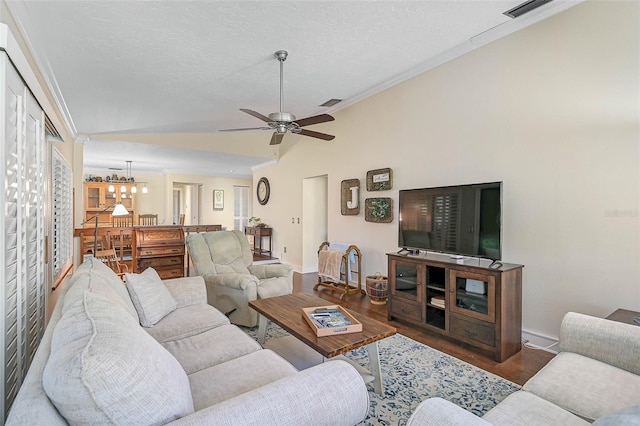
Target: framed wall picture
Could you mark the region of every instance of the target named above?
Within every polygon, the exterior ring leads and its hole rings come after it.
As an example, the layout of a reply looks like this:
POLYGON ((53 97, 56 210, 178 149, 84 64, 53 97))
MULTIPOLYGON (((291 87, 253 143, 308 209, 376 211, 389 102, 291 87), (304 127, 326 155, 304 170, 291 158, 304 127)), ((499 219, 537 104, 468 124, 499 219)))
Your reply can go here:
POLYGON ((224 208, 224 191, 222 190, 213 190, 213 209, 216 210, 223 210, 224 208))
POLYGON ((367 198, 365 201, 365 221, 369 222, 384 223, 390 223, 393 219, 393 198, 367 198))
POLYGON ((341 215, 358 215, 360 212, 360 206, 359 202, 360 194, 360 179, 350 179, 341 181, 341 215))
POLYGON ((384 168, 372 170, 367 172, 367 191, 377 191, 388 190, 392 189, 392 179, 393 181, 392 170, 389 168, 384 168))

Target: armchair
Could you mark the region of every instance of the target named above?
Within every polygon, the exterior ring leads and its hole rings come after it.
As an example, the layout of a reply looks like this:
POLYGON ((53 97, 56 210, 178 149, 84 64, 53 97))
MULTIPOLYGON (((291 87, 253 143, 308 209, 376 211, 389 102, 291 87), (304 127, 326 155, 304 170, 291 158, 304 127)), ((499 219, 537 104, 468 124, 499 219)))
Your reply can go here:
POLYGON ((257 313, 247 305, 249 301, 283 295, 292 293, 293 287, 293 271, 289 265, 275 264, 253 265, 253 256, 246 237, 241 231, 217 231, 191 234, 187 236, 188 251, 197 274, 203 277, 206 282, 208 303, 223 312, 227 313, 231 322, 235 324, 251 327, 257 325, 258 317, 257 313))

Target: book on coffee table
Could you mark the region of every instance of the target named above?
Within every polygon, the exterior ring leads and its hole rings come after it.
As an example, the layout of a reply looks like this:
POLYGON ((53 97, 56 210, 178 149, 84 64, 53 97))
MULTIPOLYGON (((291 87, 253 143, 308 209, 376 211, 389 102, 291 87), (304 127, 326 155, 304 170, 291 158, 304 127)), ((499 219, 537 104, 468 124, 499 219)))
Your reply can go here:
POLYGON ((349 333, 362 332, 362 324, 357 320, 345 309, 338 305, 328 305, 306 308, 302 308, 303 316, 312 329, 315 330, 316 336, 321 337, 349 333))

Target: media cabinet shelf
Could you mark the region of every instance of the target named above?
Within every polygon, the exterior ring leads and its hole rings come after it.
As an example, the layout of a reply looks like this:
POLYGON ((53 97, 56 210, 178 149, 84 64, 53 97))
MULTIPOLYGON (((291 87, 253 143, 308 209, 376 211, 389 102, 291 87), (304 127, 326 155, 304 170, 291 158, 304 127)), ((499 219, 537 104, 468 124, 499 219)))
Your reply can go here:
POLYGON ((490 268, 491 261, 477 258, 453 259, 446 255, 431 253, 416 255, 404 255, 388 252, 389 289, 388 304, 388 320, 399 320, 445 336, 462 343, 473 346, 493 355, 496 361, 502 362, 521 350, 522 296, 522 273, 523 265, 503 263, 497 268, 490 268), (445 297, 444 307, 431 304, 431 297, 445 297))

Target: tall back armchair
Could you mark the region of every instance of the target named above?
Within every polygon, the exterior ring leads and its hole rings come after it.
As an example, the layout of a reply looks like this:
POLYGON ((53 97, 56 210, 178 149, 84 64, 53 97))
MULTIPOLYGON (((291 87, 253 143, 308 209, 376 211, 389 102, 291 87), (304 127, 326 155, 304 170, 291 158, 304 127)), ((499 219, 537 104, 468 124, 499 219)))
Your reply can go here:
POLYGON ((248 301, 289 294, 293 291, 293 270, 288 265, 278 264, 271 264, 253 265, 253 256, 249 246, 247 238, 241 231, 218 231, 190 234, 187 238, 188 251, 197 275, 203 276, 207 289, 208 303, 223 312, 227 313, 232 323, 251 327, 257 325, 258 318, 256 312, 248 306, 248 301))

